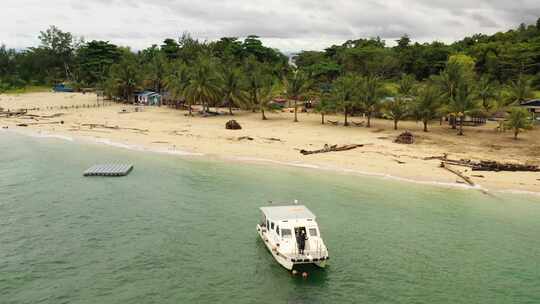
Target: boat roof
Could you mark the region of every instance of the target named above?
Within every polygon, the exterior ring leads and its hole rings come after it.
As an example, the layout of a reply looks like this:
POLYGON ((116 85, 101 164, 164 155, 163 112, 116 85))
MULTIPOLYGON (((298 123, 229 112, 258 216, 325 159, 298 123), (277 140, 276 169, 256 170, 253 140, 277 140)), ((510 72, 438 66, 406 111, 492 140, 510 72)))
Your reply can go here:
POLYGON ((303 205, 289 205, 287 206, 274 206, 262 207, 260 208, 267 218, 278 221, 280 220, 297 219, 311 219, 315 220, 316 216, 308 209, 303 205))

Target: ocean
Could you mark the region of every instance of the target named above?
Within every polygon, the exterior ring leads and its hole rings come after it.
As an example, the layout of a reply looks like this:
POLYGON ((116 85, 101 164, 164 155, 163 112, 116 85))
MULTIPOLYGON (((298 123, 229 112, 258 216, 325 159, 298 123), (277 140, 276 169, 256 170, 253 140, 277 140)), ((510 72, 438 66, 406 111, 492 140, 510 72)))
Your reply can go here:
POLYGON ((540 197, 526 194, 485 193, 475 190, 426 185, 374 177, 345 174, 314 169, 218 160, 197 156, 182 156, 136 151, 94 143, 71 141, 59 138, 40 138, 0 131, 0 303, 352 303, 540 303, 540 197), (331 258, 326 269, 309 269, 308 279, 292 275, 275 262, 258 237, 255 227, 261 218, 259 208, 272 202, 291 202, 296 199, 315 213, 331 258), (134 170, 129 176, 117 178, 83 177, 82 172, 93 164, 106 162, 134 163, 134 170))

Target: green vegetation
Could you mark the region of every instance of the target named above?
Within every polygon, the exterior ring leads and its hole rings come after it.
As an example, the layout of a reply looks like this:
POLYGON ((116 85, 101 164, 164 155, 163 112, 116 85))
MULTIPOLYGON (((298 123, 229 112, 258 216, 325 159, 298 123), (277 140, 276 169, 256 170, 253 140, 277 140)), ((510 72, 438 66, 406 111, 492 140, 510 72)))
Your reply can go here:
POLYGON ((528 130, 532 128, 532 122, 530 119, 530 114, 524 109, 517 108, 513 108, 510 113, 509 119, 506 123, 506 127, 513 130, 514 134, 514 139, 518 140, 518 134, 524 130, 528 130))
POLYGON ((19 94, 32 93, 47 92, 51 91, 51 87, 49 86, 23 86, 25 87, 9 88, 3 88, 5 89, 0 88, 0 93, 11 94, 19 94))
POLYGON ((400 38, 395 46, 390 47, 380 38, 350 40, 340 45, 333 45, 323 51, 303 51, 295 57, 295 66, 290 65, 287 57, 277 50, 264 46, 257 36, 249 36, 242 40, 234 37, 226 37, 210 42, 196 40, 186 33, 177 39, 169 38, 158 44, 136 52, 106 41, 83 41, 53 26, 39 34, 41 45, 19 51, 0 46, 0 91, 15 92, 27 92, 65 81, 75 88, 95 87, 115 100, 130 102, 138 91, 151 90, 165 94, 168 106, 187 108, 192 116, 192 105, 202 105, 203 112, 209 112, 211 107, 228 107, 230 115, 236 107, 255 112, 260 111, 262 119, 267 119, 265 112, 276 107, 272 100, 276 97, 285 98, 294 103, 294 122, 298 121, 297 111, 303 101, 313 101, 324 125, 324 114, 343 112, 346 127, 351 115, 363 114, 366 118, 366 127, 371 127, 372 117, 385 117, 393 120, 397 130, 399 121, 412 117, 423 122, 425 132, 431 120, 447 118, 460 136, 464 134, 463 126, 467 117, 489 117, 500 111, 508 111, 515 105, 540 94, 540 28, 536 24, 490 35, 478 34, 450 44, 438 42, 426 43, 413 43, 407 34, 400 38))

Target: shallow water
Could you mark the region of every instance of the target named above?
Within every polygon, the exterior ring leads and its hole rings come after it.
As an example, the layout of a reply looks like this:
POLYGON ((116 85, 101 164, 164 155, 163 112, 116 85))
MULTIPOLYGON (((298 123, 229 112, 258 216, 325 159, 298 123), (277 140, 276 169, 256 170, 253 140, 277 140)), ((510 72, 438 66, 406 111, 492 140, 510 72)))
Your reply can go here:
POLYGON ((132 151, 93 144, 83 144, 51 138, 35 138, 0 131, 0 303, 370 303, 540 303, 540 198, 526 195, 493 194, 488 195, 472 190, 450 189, 358 176, 334 174, 318 170, 215 161, 132 151), (255 226, 260 217, 258 207, 269 201, 291 201, 296 199, 304 203, 316 214, 331 256, 327 270, 311 269, 307 280, 292 276, 274 261, 256 234, 255 226), (81 173, 92 164, 110 161, 132 162, 136 167, 129 176, 121 178, 84 178, 81 173))

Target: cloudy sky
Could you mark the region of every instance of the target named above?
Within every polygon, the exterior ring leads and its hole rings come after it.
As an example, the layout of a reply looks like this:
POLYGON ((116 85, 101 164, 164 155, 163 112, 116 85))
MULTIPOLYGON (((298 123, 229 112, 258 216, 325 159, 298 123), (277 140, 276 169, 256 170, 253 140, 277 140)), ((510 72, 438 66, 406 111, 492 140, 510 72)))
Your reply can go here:
POLYGON ((178 37, 183 32, 190 32, 196 39, 211 40, 225 36, 243 37, 252 33, 260 36, 266 44, 286 52, 302 50, 322 49, 332 44, 361 37, 380 36, 390 42, 407 32, 414 41, 438 40, 449 42, 474 33, 490 33, 515 27, 522 22, 535 23, 540 14, 540 0, 532 0, 344 0, 214 0, 0 0, 0 42, 10 47, 21 48, 38 44, 37 36, 40 31, 53 24, 65 31, 69 31, 88 40, 97 39, 104 40, 138 49, 144 48, 154 43, 158 44, 166 37, 178 37))

